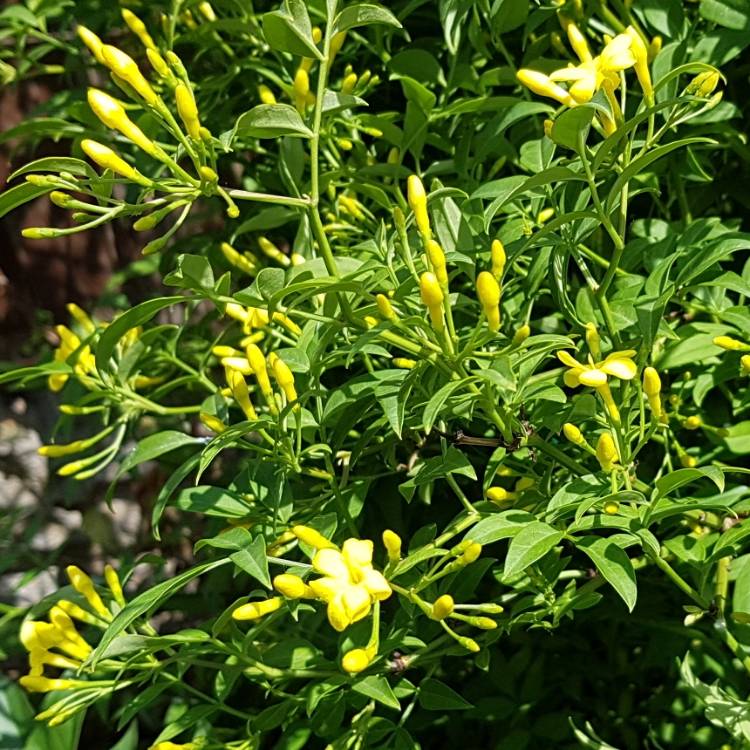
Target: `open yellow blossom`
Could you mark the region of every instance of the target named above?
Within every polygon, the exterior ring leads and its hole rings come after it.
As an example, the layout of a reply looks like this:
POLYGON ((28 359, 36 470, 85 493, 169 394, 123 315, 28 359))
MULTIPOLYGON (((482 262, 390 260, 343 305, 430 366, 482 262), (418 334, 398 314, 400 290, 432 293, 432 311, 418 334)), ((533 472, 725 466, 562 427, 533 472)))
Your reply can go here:
POLYGON ((619 412, 612 397, 608 383, 608 375, 624 380, 630 380, 635 377, 637 370, 636 365, 632 358, 636 354, 636 350, 624 350, 610 353, 603 361, 594 362, 591 356, 586 364, 582 364, 566 351, 559 351, 557 355, 559 360, 569 368, 564 374, 563 378, 566 385, 573 388, 582 385, 594 388, 602 398, 611 417, 615 422, 619 422, 619 412))
POLYGON ((309 585, 319 599, 327 603, 327 611, 329 622, 334 629, 340 632, 353 623, 365 618, 370 612, 374 602, 387 599, 392 593, 391 588, 384 576, 372 567, 373 542, 351 538, 345 541, 341 550, 329 548, 319 549, 313 558, 312 563, 315 572, 322 574, 321 578, 310 581, 309 585))

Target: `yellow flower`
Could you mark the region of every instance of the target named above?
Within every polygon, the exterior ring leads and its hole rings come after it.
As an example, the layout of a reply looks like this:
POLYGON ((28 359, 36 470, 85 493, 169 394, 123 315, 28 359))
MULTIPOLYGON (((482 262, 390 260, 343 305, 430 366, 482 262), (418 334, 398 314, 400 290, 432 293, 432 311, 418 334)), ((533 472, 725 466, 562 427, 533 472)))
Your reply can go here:
POLYGON ((540 72, 529 69, 519 69, 516 75, 519 82, 538 95, 553 99, 566 106, 571 107, 576 106, 576 100, 563 88, 555 83, 550 76, 540 72))
POLYGON ((130 56, 118 48, 111 45, 103 45, 101 52, 105 65, 120 79, 124 81, 149 104, 153 106, 160 100, 158 96, 141 72, 136 63, 130 56))
POLYGON ((393 530, 386 529, 382 535, 383 544, 387 551, 389 562, 395 562, 399 560, 401 555, 402 541, 399 535, 392 531, 393 530))
POLYGON ((495 277, 492 273, 483 270, 477 277, 476 285, 477 295, 487 320, 488 327, 491 332, 498 332, 501 320, 499 304, 501 295, 501 289, 499 284, 495 277))
POLYGON ((620 416, 608 385, 608 375, 624 380, 631 380, 635 375, 638 369, 631 358, 636 354, 636 350, 624 350, 610 353, 603 361, 595 363, 590 356, 588 364, 582 364, 565 351, 559 351, 557 355, 561 362, 569 368, 564 374, 563 379, 568 388, 583 385, 594 388, 602 398, 611 417, 614 422, 619 422, 620 416))
POLYGON ((152 184, 150 180, 138 172, 135 168, 131 166, 115 153, 112 149, 98 142, 88 139, 84 139, 81 143, 81 148, 91 160, 104 169, 109 169, 113 172, 144 186, 149 186, 152 184))
POLYGON ((292 574, 279 574, 273 580, 273 586, 279 593, 286 597, 291 599, 308 598, 315 598, 315 593, 299 576, 292 574))
POLYGON ((200 123, 196 103, 192 91, 183 83, 179 83, 174 91, 176 104, 179 115, 187 130, 190 137, 196 140, 200 140, 200 123))
POLYGON ((341 550, 328 548, 320 549, 313 558, 312 565, 315 571, 322 574, 322 577, 311 581, 309 585, 316 595, 328 605, 327 611, 329 622, 334 629, 340 632, 353 623, 365 618, 370 612, 374 601, 387 599, 393 592, 384 576, 372 566, 373 545, 371 541, 351 538, 345 541, 341 550))
POLYGON ((112 615, 106 607, 95 589, 91 578, 79 568, 74 565, 70 565, 65 569, 69 579, 74 589, 84 597, 88 603, 97 614, 108 621, 112 619, 112 615))
POLYGON ((275 95, 269 87, 263 84, 258 86, 258 94, 260 99, 263 104, 276 104, 277 102, 275 95))
POLYGON ((619 455, 611 432, 607 431, 602 433, 599 437, 596 447, 596 456, 601 466, 602 470, 609 472, 613 470, 615 464, 619 459, 619 455))
POLYGON ((291 533, 301 541, 310 546, 318 550, 327 548, 338 549, 333 543, 314 528, 302 525, 296 525, 291 529, 291 533))
POLYGON ((425 240, 430 238, 431 234, 430 221, 427 206, 427 196, 421 179, 416 175, 411 175, 407 181, 407 198, 409 206, 414 214, 417 227, 420 233, 425 240))
POLYGON ((444 594, 437 599, 432 605, 431 614, 432 619, 438 620, 442 620, 451 615, 454 610, 454 600, 450 595, 444 594))
POLYGON ((376 295, 376 301, 379 313, 386 320, 394 321, 397 319, 397 315, 390 301, 386 295, 380 293, 376 295))
POLYGON ((646 396, 651 410, 655 418, 660 419, 663 413, 660 394, 661 388, 661 380, 658 373, 654 367, 646 367, 643 372, 643 390, 646 396))
POLYGON ((491 254, 492 274, 499 283, 502 278, 507 259, 507 256, 503 244, 499 239, 494 239, 491 245, 491 254))
POLYGON ((342 667, 348 674, 356 674, 362 671, 368 667, 371 661, 370 654, 367 649, 357 648, 349 651, 342 657, 342 667))
POLYGON ((443 304, 444 296, 439 283, 435 275, 430 272, 424 272, 420 278, 420 290, 422 301, 428 309, 433 327, 436 331, 440 332, 444 329, 443 310, 443 304))
POLYGON ((237 620, 257 620, 279 609, 283 603, 283 599, 279 597, 273 597, 269 599, 251 602, 240 606, 232 612, 232 617, 237 620))

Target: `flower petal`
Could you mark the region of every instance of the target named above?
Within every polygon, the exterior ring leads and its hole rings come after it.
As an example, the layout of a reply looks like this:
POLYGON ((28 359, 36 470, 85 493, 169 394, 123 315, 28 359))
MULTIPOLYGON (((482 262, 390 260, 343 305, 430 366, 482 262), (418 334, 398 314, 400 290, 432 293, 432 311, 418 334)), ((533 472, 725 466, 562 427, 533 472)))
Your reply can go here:
POLYGON ((361 585, 352 585, 343 590, 341 597, 344 610, 352 623, 364 618, 369 614, 372 604, 372 599, 369 593, 365 587, 361 585))
POLYGON ((591 387, 597 387, 606 384, 607 380, 607 375, 600 369, 593 368, 582 371, 579 375, 579 379, 581 384, 591 387))
POLYGON ((626 34, 619 34, 610 43, 606 45, 601 54, 599 62, 601 69, 606 72, 623 70, 632 67, 635 63, 635 58, 631 49, 632 39, 626 34))
POLYGON ((580 382, 579 375, 584 371, 581 369, 572 369, 566 371, 563 376, 563 378, 565 385, 571 388, 575 388, 579 386, 580 382))
POLYGON ((351 624, 351 620, 344 607, 342 595, 338 595, 328 603, 327 614, 329 622, 334 629, 339 632, 343 631, 347 627, 351 624))
POLYGON ((337 596, 341 590, 342 586, 342 580, 328 577, 323 577, 309 582, 309 586, 313 591, 316 597, 325 602, 329 602, 337 596))
POLYGON ((378 571, 370 569, 365 574, 362 584, 373 597, 379 600, 385 600, 391 595, 392 591, 390 586, 384 576, 378 571))
POLYGON ((637 368, 635 362, 627 357, 617 358, 611 358, 611 355, 600 365, 600 369, 605 373, 624 380, 630 380, 637 374, 637 368))
POLYGON ((559 360, 568 367, 578 369, 582 369, 583 367, 569 352, 562 350, 556 353, 559 360))
POLYGON ((344 579, 348 584, 350 577, 348 567, 342 554, 338 549, 319 549, 312 560, 312 565, 314 570, 324 575, 339 579, 344 579))
POLYGON ((576 81, 592 77, 592 71, 582 66, 570 66, 568 67, 559 69, 552 72, 549 77, 554 81, 576 81))
POLYGON ((373 548, 373 542, 369 540, 362 540, 354 538, 350 538, 345 541, 342 547, 343 557, 345 562, 348 566, 356 568, 370 566, 372 562, 373 548))

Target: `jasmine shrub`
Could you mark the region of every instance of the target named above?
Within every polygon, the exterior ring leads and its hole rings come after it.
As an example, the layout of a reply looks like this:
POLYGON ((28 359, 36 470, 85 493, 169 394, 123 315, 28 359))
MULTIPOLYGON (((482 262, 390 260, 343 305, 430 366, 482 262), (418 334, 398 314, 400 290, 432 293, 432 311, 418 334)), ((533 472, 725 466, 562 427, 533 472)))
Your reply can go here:
MULTIPOLYGON (((132 584, 136 553, 97 572, 67 567, 68 584, 29 611, 12 611, 29 669, 18 681, 28 693, 47 693, 35 718, 69 748, 99 724, 125 734, 118 748, 189 749, 495 747, 746 747, 748 730, 750 571, 747 543, 750 344, 748 237, 740 229, 744 199, 733 185, 749 161, 724 72, 747 44, 750 10, 739 3, 515 2, 364 4, 286 0, 279 9, 227 2, 107 7, 79 16, 73 37, 56 14, 29 16, 59 30, 60 48, 74 59, 70 97, 49 104, 72 155, 36 159, 17 169, 0 201, 0 214, 45 194, 68 217, 55 226, 22 229, 30 243, 125 222, 141 240, 143 255, 131 272, 160 275, 163 289, 106 317, 69 304, 70 320, 55 327, 59 345, 32 366, 4 371, 2 382, 59 393, 60 427, 40 451, 71 484, 110 472, 115 487, 157 460, 168 478, 150 500, 153 543, 168 555, 176 540, 192 545, 194 559, 176 575, 132 584)), ((13 34, 33 38, 31 19, 18 15, 13 34)))

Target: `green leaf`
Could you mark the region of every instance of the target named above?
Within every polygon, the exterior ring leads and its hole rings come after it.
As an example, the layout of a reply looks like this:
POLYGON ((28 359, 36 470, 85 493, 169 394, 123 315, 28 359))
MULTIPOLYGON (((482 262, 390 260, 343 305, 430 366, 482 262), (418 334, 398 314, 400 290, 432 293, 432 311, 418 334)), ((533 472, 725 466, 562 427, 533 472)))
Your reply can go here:
POLYGON ((155 316, 159 311, 167 307, 178 304, 182 301, 179 297, 162 297, 148 300, 128 310, 116 318, 102 333, 96 346, 95 356, 97 369, 106 370, 108 365, 108 361, 120 339, 130 330, 145 323, 155 316))
POLYGON ((456 710, 462 710, 473 708, 472 704, 468 702, 459 694, 447 685, 436 679, 429 678, 422 681, 419 686, 418 701, 421 706, 427 710, 439 711, 456 710))
POLYGON ((381 675, 372 675, 359 680, 351 686, 354 691, 373 699, 390 708, 400 710, 400 704, 386 678, 381 675))
POLYGON ((263 138, 276 138, 282 136, 288 136, 309 138, 313 137, 313 133, 304 123, 298 111, 289 104, 260 104, 239 117, 235 126, 236 135, 241 136, 263 138))
POLYGON ((577 151, 580 138, 585 142, 591 123, 598 108, 590 104, 584 104, 565 111, 554 120, 551 131, 551 139, 559 145, 577 151))
POLYGON ((534 521, 524 527, 511 541, 506 558, 503 576, 507 578, 524 570, 542 557, 560 542, 564 534, 544 522, 534 521))
POLYGON ((314 42, 312 36, 312 28, 304 0, 285 0, 284 10, 264 14, 262 18, 263 31, 267 41, 273 50, 314 58, 322 61, 323 57, 314 42))
POLYGON ((510 509, 492 515, 481 520, 466 533, 465 538, 484 545, 504 539, 514 537, 525 527, 534 520, 534 516, 526 511, 510 509))
POLYGON ((94 668, 113 640, 138 619, 149 614, 193 579, 216 568, 229 562, 229 558, 204 562, 174 577, 160 583, 132 599, 115 617, 105 631, 99 643, 86 660, 86 665, 94 668))
POLYGON ((153 535, 156 540, 160 540, 159 521, 172 495, 179 485, 190 473, 197 465, 200 460, 200 454, 196 454, 187 459, 183 464, 171 474, 160 490, 153 506, 151 522, 153 535))
POLYGON ((750 30, 750 0, 701 0, 699 11, 701 16, 707 20, 730 29, 741 30, 750 30))
POLYGON ((48 187, 36 186, 26 182, 9 189, 0 194, 0 218, 16 208, 40 196, 50 192, 54 188, 48 187))
POLYGON ((91 179, 98 179, 98 175, 94 169, 86 162, 80 159, 71 157, 44 157, 30 162, 24 165, 12 173, 6 180, 9 182, 20 176, 31 173, 52 173, 67 172, 78 175, 85 176, 91 179))
POLYGON ((197 485, 199 486, 185 488, 177 496, 172 504, 182 510, 201 513, 210 516, 239 519, 247 516, 251 509, 249 504, 239 494, 225 488, 207 485, 197 485))
POLYGON ((472 380, 470 377, 449 382, 440 388, 429 400, 425 408, 423 416, 423 428, 426 433, 429 433, 438 417, 443 406, 447 399, 457 390, 462 386, 466 387, 472 380))
POLYGON ((230 558, 235 565, 270 589, 271 587, 271 580, 269 572, 265 541, 263 537, 259 535, 254 538, 250 545, 239 550, 231 555, 230 558))
POLYGON ((701 478, 706 478, 714 482, 721 492, 724 488, 724 476, 722 470, 715 466, 709 466, 697 468, 685 468, 679 469, 670 473, 656 481, 654 490, 651 500, 655 501, 670 494, 675 490, 684 485, 695 481, 701 478))
POLYGON ((402 25, 393 13, 380 5, 365 3, 348 6, 340 12, 334 23, 334 33, 340 33, 352 28, 373 24, 385 24, 400 28, 402 25))
POLYGON ((626 551, 610 539, 593 536, 586 536, 575 541, 577 547, 583 551, 592 561, 601 575, 608 581, 624 601, 630 612, 635 606, 637 595, 637 587, 634 569, 626 551))

